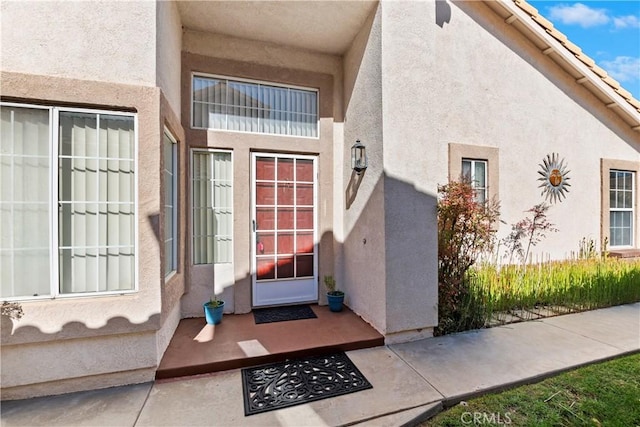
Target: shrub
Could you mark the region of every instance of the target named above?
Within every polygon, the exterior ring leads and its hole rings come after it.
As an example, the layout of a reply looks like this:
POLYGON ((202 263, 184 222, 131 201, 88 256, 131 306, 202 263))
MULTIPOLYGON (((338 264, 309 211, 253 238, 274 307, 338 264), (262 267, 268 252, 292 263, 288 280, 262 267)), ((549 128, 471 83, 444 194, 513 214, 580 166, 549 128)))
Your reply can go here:
POLYGON ((462 179, 438 187, 439 196, 437 209, 438 237, 439 324, 435 331, 436 336, 466 328, 473 327, 477 321, 473 307, 478 304, 474 296, 470 295, 465 275, 482 253, 489 252, 493 247, 496 231, 495 226, 499 217, 499 203, 494 200, 483 203, 476 202, 473 188, 469 179, 462 179))
POLYGON ((523 264, 528 263, 529 254, 531 247, 540 243, 547 233, 559 231, 548 221, 546 213, 551 206, 543 202, 524 212, 532 214, 530 219, 528 215, 523 219, 512 225, 512 232, 505 238, 502 241, 508 249, 507 255, 509 265, 513 260, 513 255, 517 254, 523 264), (523 244, 523 239, 526 239, 526 250, 523 244))
POLYGON ((22 307, 19 303, 13 302, 3 301, 0 309, 0 313, 2 316, 6 316, 12 319, 19 320, 23 315, 23 311, 22 307))

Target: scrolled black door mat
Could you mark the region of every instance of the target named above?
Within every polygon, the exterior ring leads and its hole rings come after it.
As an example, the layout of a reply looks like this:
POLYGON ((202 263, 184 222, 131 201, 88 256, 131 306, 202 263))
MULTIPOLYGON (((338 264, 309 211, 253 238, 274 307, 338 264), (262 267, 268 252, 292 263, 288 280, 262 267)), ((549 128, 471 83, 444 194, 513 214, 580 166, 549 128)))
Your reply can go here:
POLYGON ((304 319, 317 318, 316 314, 309 305, 298 305, 294 306, 289 306, 255 309, 253 311, 255 323, 257 324, 304 319))
POLYGON ((372 388, 369 382, 348 357, 344 352, 330 355, 293 360, 255 367, 242 369, 243 388, 245 416, 251 415, 301 404, 372 388))

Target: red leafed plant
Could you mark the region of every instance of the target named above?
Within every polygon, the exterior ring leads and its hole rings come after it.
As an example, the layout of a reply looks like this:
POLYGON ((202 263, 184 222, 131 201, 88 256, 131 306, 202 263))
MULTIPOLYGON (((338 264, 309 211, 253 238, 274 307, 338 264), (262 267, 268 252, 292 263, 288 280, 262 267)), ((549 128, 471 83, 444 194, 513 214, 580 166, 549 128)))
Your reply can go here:
POLYGON ((462 314, 461 307, 467 303, 466 299, 469 295, 468 287, 465 281, 465 274, 482 254, 492 250, 499 218, 499 202, 494 200, 481 203, 475 200, 475 193, 470 181, 464 178, 459 181, 451 181, 447 184, 437 188, 439 194, 437 211, 438 231, 439 322, 435 334, 445 334, 459 329, 466 320, 461 318, 462 314))
POLYGON ((556 232, 558 231, 553 224, 548 221, 547 215, 550 205, 543 202, 534 206, 524 213, 531 214, 531 218, 528 216, 516 223, 512 225, 512 231, 507 237, 503 239, 503 242, 508 249, 507 255, 509 264, 512 263, 513 255, 517 254, 523 264, 527 264, 529 257, 530 249, 538 244, 546 237, 547 233, 556 232), (526 250, 521 242, 526 238, 526 250))

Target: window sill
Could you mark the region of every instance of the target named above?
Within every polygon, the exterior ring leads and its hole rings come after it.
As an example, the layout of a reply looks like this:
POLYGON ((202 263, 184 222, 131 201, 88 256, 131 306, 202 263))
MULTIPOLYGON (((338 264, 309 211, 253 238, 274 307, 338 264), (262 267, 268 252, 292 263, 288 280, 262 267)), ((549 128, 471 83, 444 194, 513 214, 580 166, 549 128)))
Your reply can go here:
POLYGON ((608 255, 611 257, 624 259, 633 258, 640 258, 640 249, 630 248, 628 249, 613 249, 608 252, 608 255))

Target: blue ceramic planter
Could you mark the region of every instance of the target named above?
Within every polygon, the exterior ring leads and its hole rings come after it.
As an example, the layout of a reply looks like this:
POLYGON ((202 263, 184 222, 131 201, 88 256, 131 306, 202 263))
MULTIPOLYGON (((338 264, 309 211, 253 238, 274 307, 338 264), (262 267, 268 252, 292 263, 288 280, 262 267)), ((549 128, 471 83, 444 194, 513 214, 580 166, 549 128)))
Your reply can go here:
POLYGON ((216 325, 221 323, 223 314, 224 306, 224 302, 221 302, 221 305, 214 307, 210 306, 208 302, 203 304, 205 316, 207 324, 216 325))
POLYGON ((329 293, 327 293, 328 304, 331 312, 338 312, 342 311, 343 307, 344 298, 344 294, 337 295, 333 295, 329 293))

